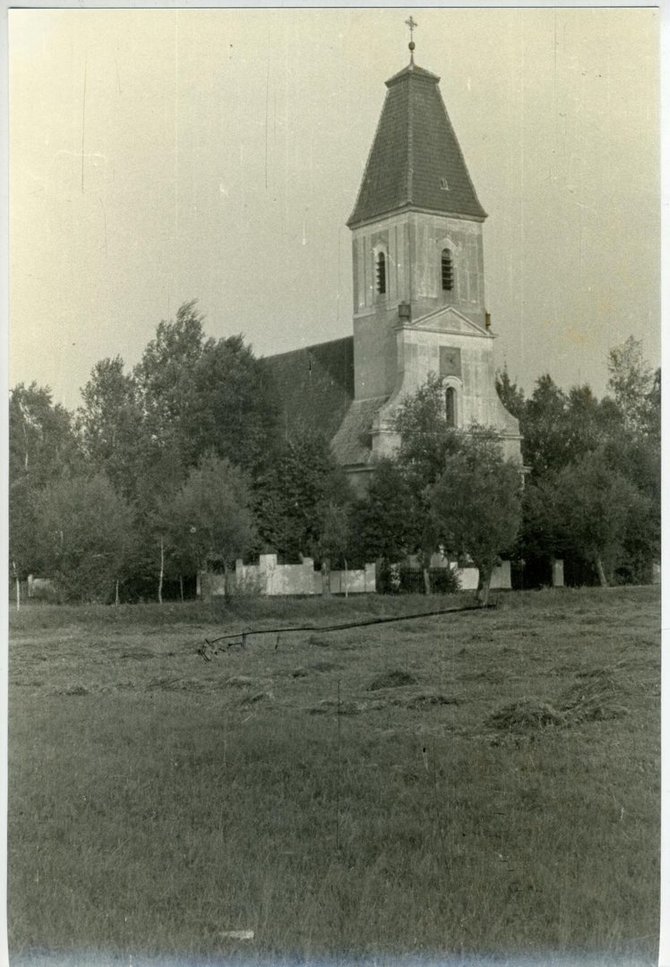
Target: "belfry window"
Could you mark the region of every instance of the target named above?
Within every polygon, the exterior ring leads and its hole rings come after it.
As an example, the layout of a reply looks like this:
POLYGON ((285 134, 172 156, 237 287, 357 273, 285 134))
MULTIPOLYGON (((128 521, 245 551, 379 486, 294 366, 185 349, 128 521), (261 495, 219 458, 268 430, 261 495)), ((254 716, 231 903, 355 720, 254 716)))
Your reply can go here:
POLYGON ((443 291, 451 291, 453 288, 453 265, 452 254, 450 250, 446 248, 442 250, 441 259, 441 273, 442 287, 443 291))
POLYGON ((386 294, 386 257, 384 252, 380 251, 377 255, 376 262, 376 290, 378 294, 386 294))
POLYGON ((451 386, 446 389, 445 397, 446 417, 447 427, 452 428, 456 427, 456 391, 454 387, 451 386))

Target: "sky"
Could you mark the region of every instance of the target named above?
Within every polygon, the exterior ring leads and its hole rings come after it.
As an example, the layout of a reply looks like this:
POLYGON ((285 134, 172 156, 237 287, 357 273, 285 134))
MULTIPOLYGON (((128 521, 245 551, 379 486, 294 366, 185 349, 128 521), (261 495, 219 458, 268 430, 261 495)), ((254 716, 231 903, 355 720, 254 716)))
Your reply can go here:
MULTIPOLYGON (((408 63, 406 9, 112 10, 10 10, 10 384, 35 382, 51 387, 55 400, 73 409, 96 361, 118 355, 133 367, 161 320, 173 318, 181 302, 197 298, 207 334, 217 338, 241 332, 262 356, 352 334, 351 233, 347 227, 386 92, 384 81, 408 63)), ((497 336, 496 359, 529 392, 538 376, 548 371, 562 387, 588 382, 599 396, 606 390, 608 350, 634 334, 652 365, 660 364, 660 227, 659 12, 653 9, 414 9, 417 64, 441 75, 441 91, 481 203, 489 214, 484 230, 486 300, 497 336)))

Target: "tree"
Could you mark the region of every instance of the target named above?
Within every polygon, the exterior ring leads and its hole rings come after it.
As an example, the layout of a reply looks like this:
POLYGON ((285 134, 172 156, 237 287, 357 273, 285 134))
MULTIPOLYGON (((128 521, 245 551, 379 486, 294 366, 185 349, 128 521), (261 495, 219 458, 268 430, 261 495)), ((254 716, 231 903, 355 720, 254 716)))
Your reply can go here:
POLYGON ((324 517, 328 506, 346 506, 352 502, 350 487, 343 471, 335 462, 327 440, 322 434, 300 427, 295 429, 268 461, 263 472, 257 479, 255 486, 255 505, 260 536, 265 545, 290 560, 298 561, 302 556, 318 554, 324 517))
POLYGON ((526 402, 524 392, 515 381, 513 382, 510 378, 506 363, 501 371, 496 372, 496 390, 501 401, 509 413, 520 420, 523 418, 525 409, 526 402))
POLYGON ((566 467, 557 475, 555 483, 556 492, 555 503, 566 541, 593 563, 602 586, 607 586, 612 579, 614 570, 620 562, 626 535, 632 521, 639 523, 648 516, 650 509, 649 502, 626 477, 614 470, 608 462, 604 450, 587 454, 578 461, 566 467))
POLYGON ((204 453, 211 452, 230 459, 248 472, 256 471, 265 460, 274 440, 277 420, 277 410, 267 370, 255 356, 241 335, 234 335, 214 343, 207 343, 193 373, 195 405, 184 426, 191 444, 190 460, 199 459, 204 453))
POLYGON ((171 450, 181 455, 185 450, 190 453, 190 443, 186 426, 192 427, 192 414, 196 398, 194 373, 206 345, 212 345, 212 340, 206 343, 203 327, 203 317, 196 309, 197 302, 193 300, 180 306, 175 320, 171 322, 163 320, 158 325, 155 338, 148 343, 134 373, 139 391, 143 412, 143 417, 149 437, 157 448, 171 450))
POLYGON ((554 382, 548 373, 538 379, 533 393, 527 401, 520 429, 523 437, 522 444, 524 463, 530 468, 531 476, 536 479, 544 475, 558 470, 570 461, 570 448, 571 428, 568 410, 569 406, 567 396, 554 382))
POLYGON ((358 558, 362 561, 381 560, 387 563, 396 562, 415 549, 420 542, 421 527, 417 515, 419 508, 417 497, 406 474, 396 461, 385 458, 376 464, 366 495, 358 500, 353 510, 352 532, 358 558))
POLYGON ((228 461, 209 454, 190 472, 187 479, 174 498, 169 514, 172 521, 171 536, 174 546, 178 548, 183 559, 188 555, 194 568, 199 570, 221 564, 227 577, 230 565, 250 548, 255 538, 255 524, 251 508, 251 499, 249 482, 241 470, 228 461))
POLYGON ((194 300, 180 306, 175 321, 159 323, 155 337, 147 346, 134 374, 143 410, 143 418, 152 451, 173 453, 185 473, 208 453, 224 457, 247 470, 255 468, 270 446, 277 417, 265 368, 239 335, 217 340, 205 337, 202 317, 194 300))
POLYGON ((611 349, 608 357, 609 387, 620 410, 626 426, 638 433, 647 433, 652 426, 656 426, 655 414, 660 403, 660 380, 644 359, 640 341, 630 336, 624 343, 611 349))
POLYGON ((400 466, 414 478, 417 488, 421 489, 437 481, 443 472, 445 457, 456 448, 458 437, 447 424, 444 398, 444 380, 431 373, 426 382, 412 395, 405 398, 399 406, 394 422, 394 427, 401 437, 397 459, 400 466))
POLYGON ((137 497, 139 482, 146 464, 150 443, 146 431, 136 381, 132 374, 124 372, 124 363, 120 356, 101 360, 94 366, 89 380, 81 392, 83 404, 77 412, 77 423, 84 452, 91 466, 97 471, 105 473, 118 491, 131 500, 137 497))
POLYGON ((81 466, 81 454, 71 415, 63 406, 53 403, 51 390, 47 387, 40 387, 34 382, 28 387, 20 383, 10 392, 9 411, 9 461, 10 481, 28 480, 32 490, 38 490, 65 472, 81 466))
POLYGON ((350 508, 340 503, 330 500, 322 509, 319 524, 319 536, 313 547, 321 562, 322 584, 322 592, 324 596, 331 593, 330 582, 331 564, 339 559, 344 563, 345 571, 348 569, 347 558, 351 544, 351 525, 350 508))
POLYGON ((412 395, 404 399, 399 408, 395 420, 395 428, 401 438, 397 459, 398 465, 406 478, 408 488, 414 499, 414 505, 411 517, 414 526, 415 544, 422 566, 425 593, 430 593, 430 559, 439 539, 430 505, 430 488, 440 479, 449 457, 457 452, 461 435, 447 424, 444 400, 444 380, 431 374, 425 383, 412 395))
POLYGON ((13 572, 20 578, 31 571, 43 569, 43 562, 39 556, 35 518, 35 499, 40 490, 61 478, 64 474, 75 473, 81 469, 82 456, 69 412, 59 404, 53 404, 51 389, 33 383, 28 387, 21 383, 10 392, 9 409, 9 548, 13 572))
POLYGON ((133 521, 130 507, 115 491, 110 482, 104 475, 99 474, 91 478, 80 476, 63 478, 47 485, 39 494, 36 500, 37 539, 46 572, 55 583, 60 596, 66 600, 106 602, 111 598, 115 584, 121 577, 133 540, 133 521))
POLYGON ((455 432, 455 451, 448 456, 443 472, 430 490, 430 508, 436 531, 440 533, 447 548, 461 556, 468 556, 479 570, 479 581, 482 604, 487 605, 492 571, 501 553, 510 547, 516 538, 521 519, 521 480, 518 466, 503 459, 501 446, 494 432, 481 428, 472 428, 469 433, 455 432))

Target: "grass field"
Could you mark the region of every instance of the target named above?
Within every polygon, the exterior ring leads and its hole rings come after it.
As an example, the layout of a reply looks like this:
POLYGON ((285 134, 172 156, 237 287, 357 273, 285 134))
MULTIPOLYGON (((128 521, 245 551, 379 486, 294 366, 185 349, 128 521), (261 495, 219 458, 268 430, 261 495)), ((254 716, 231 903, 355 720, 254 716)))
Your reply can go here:
POLYGON ((10 682, 9 926, 11 951, 70 950, 307 958, 359 955, 597 951, 653 960, 658 926, 660 759, 660 595, 656 588, 534 592, 501 594, 498 608, 332 632, 250 636, 245 649, 233 647, 205 661, 196 651, 208 637, 245 628, 317 622, 325 624, 450 606, 456 598, 377 597, 295 602, 241 599, 230 612, 198 604, 105 608, 29 607, 11 615, 10 682), (254 930, 252 942, 226 937, 233 930, 254 930))

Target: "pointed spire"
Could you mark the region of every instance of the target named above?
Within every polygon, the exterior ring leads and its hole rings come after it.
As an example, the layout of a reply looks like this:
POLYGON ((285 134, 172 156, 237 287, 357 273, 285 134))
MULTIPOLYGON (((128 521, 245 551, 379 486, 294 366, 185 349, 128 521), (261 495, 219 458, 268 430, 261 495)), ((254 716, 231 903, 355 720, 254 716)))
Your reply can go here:
MULTIPOLYGON (((354 210, 347 224, 351 227, 401 210, 417 209, 483 220, 487 216, 478 199, 457 139, 439 90, 440 77, 414 64, 412 40, 410 44, 411 63, 386 82, 388 90, 354 210)), ((411 31, 417 26, 411 17, 412 25, 407 21, 411 31)))

